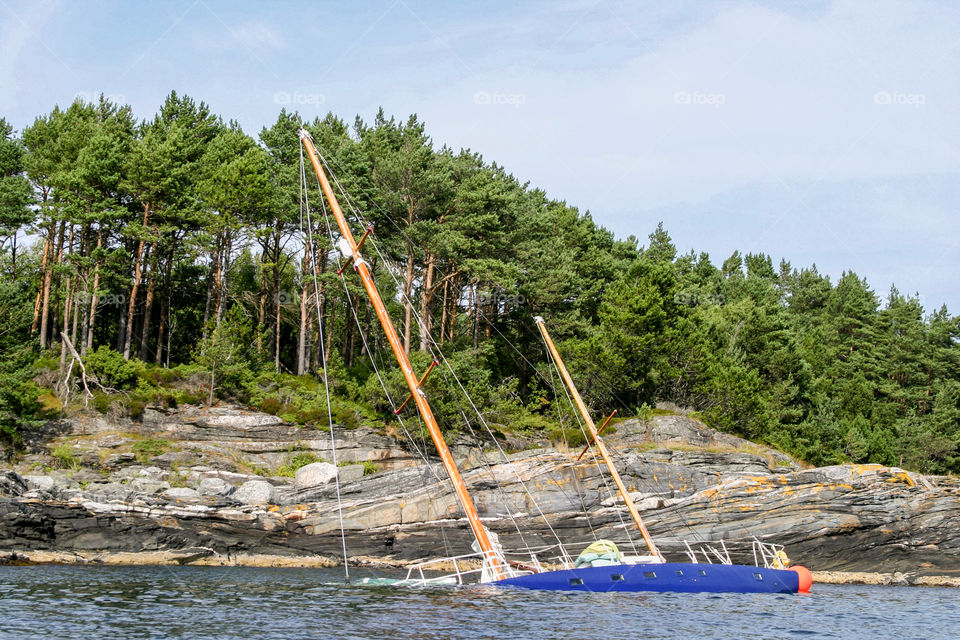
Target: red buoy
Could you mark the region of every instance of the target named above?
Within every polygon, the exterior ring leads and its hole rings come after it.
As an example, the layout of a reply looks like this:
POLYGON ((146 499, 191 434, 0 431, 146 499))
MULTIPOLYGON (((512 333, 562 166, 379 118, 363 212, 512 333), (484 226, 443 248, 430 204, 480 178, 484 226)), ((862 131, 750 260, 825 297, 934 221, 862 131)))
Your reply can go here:
POLYGON ((795 571, 798 575, 799 581, 799 593, 809 593, 813 583, 812 575, 809 569, 800 565, 789 566, 789 570, 795 571))

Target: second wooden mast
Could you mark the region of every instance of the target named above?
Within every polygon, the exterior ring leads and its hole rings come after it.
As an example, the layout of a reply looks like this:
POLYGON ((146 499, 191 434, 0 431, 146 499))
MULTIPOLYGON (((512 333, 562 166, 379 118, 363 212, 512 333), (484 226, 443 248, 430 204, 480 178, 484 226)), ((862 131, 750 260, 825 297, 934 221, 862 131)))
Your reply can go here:
POLYGON ((535 321, 546 345, 566 385, 570 391, 574 401, 584 420, 590 437, 605 463, 631 516, 642 535, 652 556, 662 558, 616 468, 604 442, 600 437, 588 410, 570 376, 551 337, 546 328, 542 317, 536 316, 535 321))
POLYGON ((341 232, 341 250, 352 263, 359 276, 399 364, 421 416, 429 432, 446 471, 452 483, 460 504, 465 513, 478 544, 496 580, 505 577, 498 553, 494 548, 457 466, 447 445, 431 408, 419 385, 419 381, 406 354, 366 263, 359 253, 359 248, 323 169, 309 132, 301 128, 299 135, 341 232))

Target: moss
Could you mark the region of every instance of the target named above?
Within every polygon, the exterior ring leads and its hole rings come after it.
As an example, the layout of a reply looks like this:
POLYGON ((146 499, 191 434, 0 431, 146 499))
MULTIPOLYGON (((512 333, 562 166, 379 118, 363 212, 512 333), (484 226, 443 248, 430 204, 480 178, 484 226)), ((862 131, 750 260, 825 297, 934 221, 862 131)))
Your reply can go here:
POLYGON ((51 418, 58 417, 63 408, 63 403, 54 395, 51 392, 47 391, 40 394, 37 398, 39 406, 38 412, 42 417, 51 418))

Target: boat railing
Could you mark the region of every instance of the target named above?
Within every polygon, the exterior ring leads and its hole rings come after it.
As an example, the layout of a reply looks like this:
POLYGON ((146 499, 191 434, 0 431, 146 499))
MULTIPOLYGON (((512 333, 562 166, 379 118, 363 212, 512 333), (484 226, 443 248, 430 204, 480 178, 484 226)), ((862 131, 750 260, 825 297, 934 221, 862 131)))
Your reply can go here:
POLYGON ((433 559, 411 565, 403 582, 417 586, 440 585, 459 585, 484 582, 490 573, 490 568, 495 562, 506 579, 539 572, 543 569, 538 559, 532 553, 529 563, 508 560, 501 554, 487 552, 433 559))
POLYGON ((784 546, 775 543, 763 542, 754 537, 752 541, 752 547, 755 565, 775 569, 783 569, 787 568, 789 564, 789 560, 784 550, 784 546))
MULTIPOLYGON (((715 564, 734 564, 732 559, 730 550, 724 540, 709 543, 699 543, 696 548, 690 545, 689 541, 683 540, 690 563, 715 564)), ((753 564, 759 567, 779 569, 786 568, 790 561, 786 556, 783 545, 761 541, 754 537, 751 541, 751 550, 753 557, 753 564)))

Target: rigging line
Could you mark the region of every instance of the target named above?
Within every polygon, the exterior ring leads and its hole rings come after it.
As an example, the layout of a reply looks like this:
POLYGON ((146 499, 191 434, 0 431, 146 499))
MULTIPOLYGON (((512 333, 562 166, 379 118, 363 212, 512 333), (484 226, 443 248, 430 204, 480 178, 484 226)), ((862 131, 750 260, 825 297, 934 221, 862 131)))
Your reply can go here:
MULTIPOLYGON (((606 478, 606 474, 601 471, 599 477, 606 491, 614 500, 613 508, 634 551, 634 555, 640 555, 638 551, 626 522, 623 517, 622 511, 619 507, 618 502, 618 495, 611 488, 606 478)), ((590 443, 592 440, 591 436, 587 433, 580 416, 575 407, 570 393, 565 384, 560 386, 569 403, 586 442, 590 443)), ((559 371, 559 367, 553 357, 553 354, 547 349, 549 360, 553 366, 559 371)))
MULTIPOLYGON (((326 398, 333 464, 335 469, 339 469, 337 457, 336 442, 328 380, 328 374, 323 323, 321 314, 318 284, 319 277, 315 256, 309 256, 314 250, 315 246, 313 239, 309 200, 303 155, 303 144, 300 148, 301 195, 301 234, 303 229, 302 222, 304 209, 306 209, 308 245, 305 249, 305 258, 313 257, 314 286, 320 347, 323 366, 323 380, 326 398)), ((349 564, 346 545, 339 474, 338 470, 334 477, 335 481, 337 505, 344 565, 345 581, 348 585, 350 581, 349 564)))

